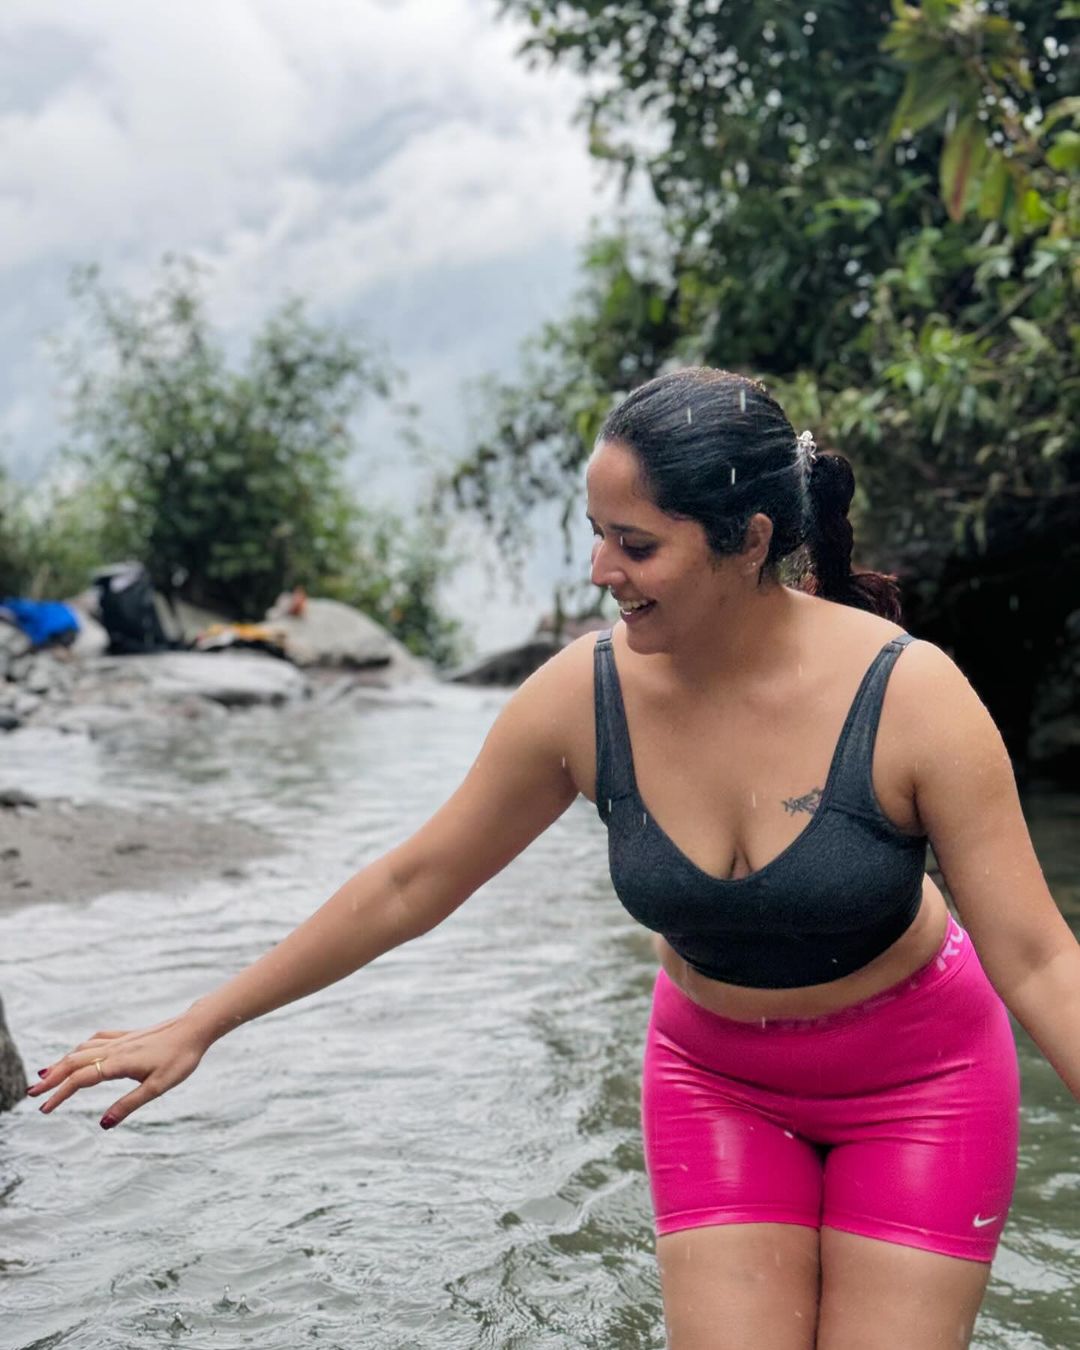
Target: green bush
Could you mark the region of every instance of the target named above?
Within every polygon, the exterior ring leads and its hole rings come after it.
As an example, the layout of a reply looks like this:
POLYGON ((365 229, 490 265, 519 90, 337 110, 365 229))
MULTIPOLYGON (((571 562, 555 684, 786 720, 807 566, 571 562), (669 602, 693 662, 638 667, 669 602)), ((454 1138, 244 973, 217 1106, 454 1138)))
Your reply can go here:
POLYGON ((458 658, 458 625, 440 613, 437 589, 453 567, 438 530, 405 530, 396 516, 357 498, 344 482, 344 463, 356 448, 349 421, 366 399, 391 397, 396 378, 383 361, 339 332, 313 324, 298 300, 278 308, 255 336, 241 365, 234 367, 208 323, 197 271, 189 261, 167 259, 156 286, 146 299, 107 290, 94 267, 79 272, 73 285, 84 329, 59 355, 69 383, 72 440, 67 453, 67 488, 20 493, 0 483, 0 572, 7 590, 36 595, 70 593, 84 588, 95 565, 128 557, 143 561, 159 589, 240 620, 258 620, 280 592, 298 586, 362 607, 418 653, 443 662, 458 658))

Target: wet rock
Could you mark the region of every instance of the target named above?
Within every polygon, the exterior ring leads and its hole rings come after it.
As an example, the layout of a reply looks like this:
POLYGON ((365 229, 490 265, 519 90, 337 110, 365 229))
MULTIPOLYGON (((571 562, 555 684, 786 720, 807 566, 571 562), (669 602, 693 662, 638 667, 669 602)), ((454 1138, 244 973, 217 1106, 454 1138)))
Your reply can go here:
POLYGON ((412 654, 370 617, 344 603, 329 599, 307 598, 301 615, 286 613, 288 601, 281 601, 267 612, 267 621, 281 637, 282 645, 289 659, 302 667, 313 666, 347 668, 358 670, 375 668, 395 679, 431 678, 430 668, 412 654))
POLYGON ((561 648, 563 644, 551 635, 538 635, 525 643, 496 653, 452 674, 449 678, 454 682, 475 685, 516 686, 522 682, 561 648))
POLYGON ((69 733, 86 735, 96 738, 137 725, 144 724, 150 719, 139 715, 125 706, 96 703, 77 704, 63 709, 50 718, 50 722, 59 730, 69 733))
POLYGON ((212 653, 181 652, 149 655, 135 655, 115 659, 127 674, 143 681, 150 696, 159 701, 185 705, 190 713, 192 697, 197 697, 231 708, 286 704, 306 697, 310 691, 310 685, 301 672, 287 662, 251 651, 212 653))
POLYGON ((26 653, 30 650, 30 642, 26 635, 16 626, 0 619, 0 658, 3 662, 6 674, 6 669, 11 660, 26 653))
POLYGON ((69 690, 73 682, 70 659, 66 657, 59 658, 46 652, 38 652, 31 657, 22 678, 23 687, 27 692, 45 697, 54 694, 62 694, 69 690))
POLYGON ((10 654, 7 666, 6 677, 9 681, 20 683, 24 682, 31 668, 33 659, 32 654, 28 649, 21 652, 10 654))
POLYGON ((4 706, 21 721, 36 712, 43 702, 41 696, 29 692, 18 686, 11 686, 5 693, 4 706))
POLYGON ((0 1111, 9 1110, 24 1098, 28 1084, 24 1067, 6 1024, 2 1000, 0 1000, 0 1111))

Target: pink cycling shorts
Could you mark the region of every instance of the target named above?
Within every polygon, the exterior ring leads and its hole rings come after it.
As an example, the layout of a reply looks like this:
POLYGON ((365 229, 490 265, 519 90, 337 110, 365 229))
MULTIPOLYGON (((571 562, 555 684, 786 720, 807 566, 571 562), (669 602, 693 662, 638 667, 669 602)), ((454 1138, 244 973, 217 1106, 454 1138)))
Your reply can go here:
POLYGON ((657 979, 645 1054, 642 1108, 645 1150, 659 1235, 706 1225, 775 1221, 835 1229, 975 1261, 992 1261, 1011 1201, 1016 1169, 1019 1093, 1015 1045, 1005 1006, 992 988, 964 931, 953 920, 938 955, 908 980, 867 1000, 824 1017, 744 1023, 710 1013, 685 996, 662 970, 657 979))

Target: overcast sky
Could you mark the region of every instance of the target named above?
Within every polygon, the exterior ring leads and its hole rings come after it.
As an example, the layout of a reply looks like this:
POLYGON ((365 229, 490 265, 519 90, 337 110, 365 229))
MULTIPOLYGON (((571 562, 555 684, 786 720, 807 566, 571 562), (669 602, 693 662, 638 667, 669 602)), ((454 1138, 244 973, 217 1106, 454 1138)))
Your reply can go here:
MULTIPOLYGON (((66 286, 73 264, 100 262, 108 282, 140 290, 166 251, 195 254, 213 267, 209 288, 214 319, 238 343, 287 292, 307 297, 314 313, 386 345, 424 408, 426 437, 454 454, 465 444, 461 383, 485 371, 514 372, 521 339, 566 309, 589 222, 610 207, 613 192, 586 157, 583 129, 570 125, 580 89, 568 74, 531 70, 514 53, 522 31, 497 19, 495 0, 234 0, 226 4, 150 5, 144 0, 3 0, 0 26, 0 455, 20 478, 31 478, 45 467, 59 440, 55 389, 44 340, 71 316, 66 286)), ((541 592, 555 565, 543 557, 529 573, 536 596, 521 606, 501 592, 478 606, 478 578, 498 565, 475 566, 456 583, 453 596, 481 647, 524 635, 548 597, 541 592)), ((386 451, 364 474, 388 500, 408 502, 411 480, 386 451)), ((374 415, 359 427, 365 441, 384 448, 385 425, 374 415)))

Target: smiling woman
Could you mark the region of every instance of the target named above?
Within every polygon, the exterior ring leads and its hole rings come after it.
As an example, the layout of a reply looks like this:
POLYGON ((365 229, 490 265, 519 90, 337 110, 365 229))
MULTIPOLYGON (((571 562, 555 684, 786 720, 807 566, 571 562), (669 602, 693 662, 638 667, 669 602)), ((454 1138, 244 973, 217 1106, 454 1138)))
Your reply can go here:
POLYGON ((1018 1085, 1008 1006, 1076 1095, 1080 1096, 1080 951, 1041 877, 1000 737, 968 682, 944 653, 900 629, 895 579, 850 571, 852 470, 840 456, 816 452, 757 383, 725 372, 691 369, 662 377, 636 391, 607 419, 588 469, 588 512, 596 534, 592 579, 617 595, 623 620, 609 633, 579 638, 535 673, 504 706, 464 782, 423 827, 351 879, 279 946, 181 1014, 144 1031, 100 1031, 45 1069, 32 1091, 49 1114, 77 1091, 121 1078, 137 1081, 101 1118, 108 1130, 192 1073, 211 1044, 238 1025, 324 987, 438 924, 562 815, 579 793, 593 800, 608 830, 610 869, 618 898, 654 935, 659 964, 645 1055, 643 1123, 670 1350, 928 1350, 967 1346, 1011 1199, 1016 1159, 1018 1085), (799 589, 781 582, 778 565, 805 542, 811 569, 799 589), (929 842, 950 888, 959 923, 924 867, 929 842))

